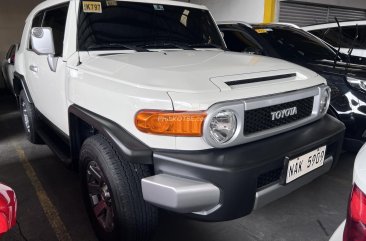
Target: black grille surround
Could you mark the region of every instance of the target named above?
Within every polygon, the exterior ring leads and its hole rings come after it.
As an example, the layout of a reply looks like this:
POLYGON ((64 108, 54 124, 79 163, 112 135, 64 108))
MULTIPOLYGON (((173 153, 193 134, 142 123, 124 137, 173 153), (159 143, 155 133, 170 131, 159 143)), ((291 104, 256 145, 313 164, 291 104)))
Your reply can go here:
POLYGON ((312 113, 314 101, 314 96, 307 98, 298 100, 276 105, 261 108, 252 110, 245 111, 244 118, 244 135, 246 136, 278 127, 298 121, 310 116, 312 113), (273 119, 272 113, 280 111, 294 108, 295 106, 297 109, 296 114, 282 117, 284 118, 273 119))

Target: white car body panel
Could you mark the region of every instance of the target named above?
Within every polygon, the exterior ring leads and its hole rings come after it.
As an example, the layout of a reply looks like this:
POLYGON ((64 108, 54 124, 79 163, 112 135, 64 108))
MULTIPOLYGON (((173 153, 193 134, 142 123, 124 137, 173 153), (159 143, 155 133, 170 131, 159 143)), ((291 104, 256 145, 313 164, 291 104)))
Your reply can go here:
POLYGON ((354 167, 354 172, 353 176, 354 182, 361 190, 362 192, 366 193, 366 145, 364 145, 357 156, 356 159, 354 167))
MULTIPOLYGON (((358 186, 363 193, 366 193, 366 143, 361 149, 358 154, 355 161, 354 167, 353 180, 354 184, 358 186)), ((345 226, 345 220, 338 228, 332 236, 330 240, 331 241, 343 241, 343 234, 345 226)))
POLYGON ((337 229, 331 237, 329 241, 343 241, 343 235, 346 221, 344 221, 337 229))

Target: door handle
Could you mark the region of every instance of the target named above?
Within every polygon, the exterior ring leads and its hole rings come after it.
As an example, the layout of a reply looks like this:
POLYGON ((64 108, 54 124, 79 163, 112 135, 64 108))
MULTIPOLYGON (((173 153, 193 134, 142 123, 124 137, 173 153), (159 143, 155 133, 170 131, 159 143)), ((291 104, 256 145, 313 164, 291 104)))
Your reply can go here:
POLYGON ((38 67, 34 65, 31 65, 30 68, 31 71, 37 73, 38 71, 38 67))

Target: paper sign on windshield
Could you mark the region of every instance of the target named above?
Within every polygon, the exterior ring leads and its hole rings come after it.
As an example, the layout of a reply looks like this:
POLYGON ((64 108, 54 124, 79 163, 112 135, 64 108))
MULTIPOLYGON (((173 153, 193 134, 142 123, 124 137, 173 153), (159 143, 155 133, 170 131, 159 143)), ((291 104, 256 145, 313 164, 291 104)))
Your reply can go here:
POLYGON ((86 13, 102 13, 102 7, 101 2, 87 1, 83 1, 83 12, 86 13))
POLYGON ((266 29, 255 29, 256 32, 260 34, 262 33, 266 33, 269 31, 266 29))

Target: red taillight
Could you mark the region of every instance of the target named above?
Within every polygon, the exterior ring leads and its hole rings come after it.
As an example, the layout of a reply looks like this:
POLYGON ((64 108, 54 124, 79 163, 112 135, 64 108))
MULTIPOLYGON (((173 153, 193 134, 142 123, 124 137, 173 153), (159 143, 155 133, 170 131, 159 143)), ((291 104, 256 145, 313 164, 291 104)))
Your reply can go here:
POLYGON ((345 227, 343 241, 366 241, 366 195, 355 185, 353 188, 350 198, 346 225, 345 227))
POLYGON ((9 229, 8 221, 6 216, 4 216, 6 215, 0 212, 0 235, 6 233, 9 229))

